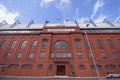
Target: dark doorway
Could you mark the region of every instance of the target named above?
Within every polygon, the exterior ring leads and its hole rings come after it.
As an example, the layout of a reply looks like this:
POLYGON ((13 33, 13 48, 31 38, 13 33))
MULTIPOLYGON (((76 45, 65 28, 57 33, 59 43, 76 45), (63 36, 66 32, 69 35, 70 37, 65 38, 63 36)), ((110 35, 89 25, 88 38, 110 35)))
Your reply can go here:
POLYGON ((65 75, 65 65, 57 65, 57 75, 65 75))

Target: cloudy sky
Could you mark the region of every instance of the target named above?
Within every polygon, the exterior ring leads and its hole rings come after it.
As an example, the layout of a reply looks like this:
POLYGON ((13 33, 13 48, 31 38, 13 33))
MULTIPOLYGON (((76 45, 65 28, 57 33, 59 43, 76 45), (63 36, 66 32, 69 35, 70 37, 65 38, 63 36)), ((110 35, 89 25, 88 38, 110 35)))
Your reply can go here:
POLYGON ((91 18, 94 22, 102 22, 105 18, 109 20, 111 22, 116 22, 119 18, 120 20, 120 0, 0 0, 0 21, 1 23, 4 19, 5 20, 10 24, 14 23, 16 20, 20 20, 20 22, 24 24, 27 24, 31 21, 29 20, 34 20, 34 23, 38 24, 40 23, 44 23, 46 19, 47 20, 52 23, 61 23, 59 22, 65 23, 66 21, 72 23, 73 23, 75 19, 80 23, 88 22, 91 18))

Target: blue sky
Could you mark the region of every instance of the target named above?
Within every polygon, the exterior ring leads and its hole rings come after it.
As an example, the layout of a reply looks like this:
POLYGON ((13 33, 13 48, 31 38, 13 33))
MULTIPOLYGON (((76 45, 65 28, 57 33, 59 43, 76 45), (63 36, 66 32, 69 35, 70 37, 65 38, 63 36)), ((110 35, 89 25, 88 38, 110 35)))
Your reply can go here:
POLYGON ((87 22, 91 19, 95 22, 97 23, 102 22, 105 18, 109 20, 111 22, 116 22, 119 18, 120 20, 120 0, 0 0, 0 21, 1 23, 4 19, 5 20, 10 24, 14 23, 16 20, 20 20, 20 22, 24 24, 27 24, 31 21, 29 20, 34 20, 34 23, 38 24, 40 23, 44 23, 46 19, 47 20, 51 23, 61 23, 59 22, 65 23, 67 21, 69 23, 74 23, 75 18, 79 23, 82 23, 87 22))

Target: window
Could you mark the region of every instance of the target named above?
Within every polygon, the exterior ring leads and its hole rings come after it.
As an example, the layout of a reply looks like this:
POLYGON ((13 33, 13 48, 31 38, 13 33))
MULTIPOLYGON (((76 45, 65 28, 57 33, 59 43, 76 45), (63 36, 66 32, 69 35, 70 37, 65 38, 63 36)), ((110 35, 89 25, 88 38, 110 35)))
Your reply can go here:
POLYGON ((80 41, 81 40, 77 40, 75 41, 76 45, 76 48, 81 48, 80 41))
POLYGON ((5 39, 0 46, 0 49, 3 49, 7 43, 7 41, 5 39))
POLYGON ((6 68, 6 64, 0 64, 0 68, 6 68))
POLYGON ((45 53, 43 52, 40 53, 40 58, 45 58, 45 53))
POLYGON ((17 59, 21 59, 22 57, 22 53, 18 53, 16 57, 17 59))
POLYGON ((34 40, 32 44, 32 47, 30 48, 35 49, 36 48, 38 41, 34 40))
POLYGON ((53 53, 51 53, 51 58, 54 58, 55 56, 55 54, 53 53))
POLYGON ((103 49, 103 47, 101 41, 97 39, 96 41, 99 49, 103 49))
POLYGON ((120 65, 118 65, 119 70, 120 69, 120 65))
POLYGON ((90 59, 92 59, 94 55, 90 53, 89 56, 90 59))
POLYGON ((79 65, 79 69, 81 70, 85 69, 85 65, 79 65))
POLYGON ((118 44, 120 44, 120 39, 118 39, 118 44))
POLYGON ((14 49, 14 48, 17 43, 16 39, 15 42, 14 40, 10 48, 10 49, 14 49))
POLYGON ((11 57, 11 53, 7 53, 6 58, 7 59, 9 59, 11 57))
POLYGON ((72 58, 72 54, 70 53, 68 53, 68 58, 72 58))
POLYGON ((33 59, 34 57, 34 53, 30 53, 29 55, 29 59, 33 59))
POLYGON ((52 71, 53 69, 53 65, 51 63, 49 66, 49 71, 52 71))
POLYGON ((113 49, 115 48, 111 40, 108 39, 107 41, 110 48, 113 49))
POLYGON ((71 63, 69 67, 71 72, 75 71, 74 70, 73 65, 71 63))
POLYGON ((39 64, 38 67, 38 69, 43 69, 43 64, 39 64))
POLYGON ((78 58, 82 58, 83 56, 83 54, 81 53, 77 53, 78 58))
POLYGON ((26 47, 27 41, 26 40, 22 42, 21 49, 24 49, 26 47))
POLYGON ((105 65, 105 69, 115 69, 117 67, 114 65, 105 65))
POLYGON ((56 53, 56 58, 60 58, 61 57, 60 53, 56 53))
POLYGON ((69 49, 70 47, 70 45, 66 42, 62 40, 61 41, 57 41, 52 47, 52 49, 69 49))
POLYGON ((7 67, 10 68, 19 68, 19 65, 15 64, 11 64, 7 67))
POLYGON ((103 53, 101 54, 103 59, 106 59, 107 57, 106 53, 103 53))
MULTIPOLYGON (((98 70, 102 69, 102 66, 100 65, 96 65, 96 66, 98 70)), ((95 69, 95 65, 91 65, 91 69, 95 69)))
POLYGON ((61 57, 62 55, 62 58, 67 58, 67 53, 62 53, 61 57))
POLYGON ((87 49, 90 49, 91 45, 89 40, 86 40, 86 43, 87 49))
POLYGON ((32 67, 32 65, 30 64, 26 64, 22 65, 22 68, 25 69, 31 69, 32 67))
POLYGON ((118 53, 114 53, 114 57, 115 59, 119 59, 119 54, 118 53))
POLYGON ((42 46, 40 47, 45 48, 46 48, 47 44, 47 40, 42 40, 42 46))

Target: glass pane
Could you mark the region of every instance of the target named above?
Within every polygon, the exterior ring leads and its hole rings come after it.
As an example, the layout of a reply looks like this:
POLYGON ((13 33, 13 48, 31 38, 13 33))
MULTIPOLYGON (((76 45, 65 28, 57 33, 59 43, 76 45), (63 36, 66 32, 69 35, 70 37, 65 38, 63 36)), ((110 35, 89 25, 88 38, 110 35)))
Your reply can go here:
POLYGON ((63 49, 67 48, 67 43, 64 41, 62 41, 62 47, 63 49))
POLYGON ((118 53, 114 53, 114 57, 115 59, 119 59, 119 54, 118 53))
POLYGON ((22 53, 18 53, 17 57, 15 58, 19 59, 22 58, 22 53))
POLYGON ((79 65, 80 70, 81 69, 85 69, 85 66, 83 65, 79 65))
POLYGON ((62 58, 67 58, 67 53, 62 53, 62 58))
POLYGON ((30 59, 34 58, 34 53, 30 53, 29 56, 30 59))
POLYGON ((11 45, 10 49, 14 49, 14 48, 17 43, 17 41, 13 41, 12 45, 11 45))
POLYGON ((45 58, 45 53, 43 52, 40 53, 40 58, 45 58))
POLYGON ((35 49, 37 45, 38 40, 37 42, 36 40, 34 41, 33 41, 32 45, 32 49, 35 49))
POLYGON ((0 64, 0 68, 6 68, 6 64, 0 64))
POLYGON ((103 59, 106 59, 107 57, 106 53, 103 53, 102 56, 103 59))
POLYGON ((72 58, 72 54, 70 53, 68 53, 68 58, 72 58))
POLYGON ((41 64, 39 65, 38 66, 39 69, 43 69, 43 65, 41 64))
POLYGON ((82 58, 83 54, 81 53, 77 53, 78 58, 82 58))
POLYGON ((80 40, 76 40, 76 48, 80 48, 81 47, 80 42, 80 40))
POLYGON ((19 68, 19 65, 15 64, 12 64, 7 67, 9 68, 19 68))
POLYGON ((111 40, 109 40, 107 41, 110 48, 113 49, 115 48, 111 40))
POLYGON ((0 49, 3 49, 7 43, 7 41, 5 39, 0 46, 0 49))
POLYGON ((53 67, 53 65, 51 63, 49 66, 49 71, 52 71, 53 67))
POLYGON ((42 41, 42 48, 46 48, 47 42, 46 44, 46 40, 44 41, 42 41))
POLYGON ((27 41, 23 41, 22 46, 21 44, 21 49, 24 49, 26 47, 27 41))
POLYGON ((56 53, 56 58, 60 58, 61 57, 60 53, 56 53))
POLYGON ((56 45, 56 49, 60 49, 60 44, 61 42, 59 40, 57 43, 56 41, 55 47, 56 45))
POLYGON ((103 49, 103 48, 102 44, 100 40, 97 40, 97 44, 99 49, 103 49))
POLYGON ((11 55, 11 53, 7 53, 6 58, 7 59, 9 59, 11 55))
POLYGON ((32 65, 28 64, 22 65, 22 68, 25 69, 31 69, 32 67, 32 65))

